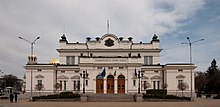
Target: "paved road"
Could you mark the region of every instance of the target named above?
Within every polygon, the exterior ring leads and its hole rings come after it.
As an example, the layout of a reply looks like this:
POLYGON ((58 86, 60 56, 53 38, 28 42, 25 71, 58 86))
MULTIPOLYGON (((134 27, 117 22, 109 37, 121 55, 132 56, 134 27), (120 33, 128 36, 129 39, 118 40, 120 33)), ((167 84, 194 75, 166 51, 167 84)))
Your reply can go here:
POLYGON ((195 101, 191 102, 139 102, 141 103, 135 102, 29 102, 26 100, 21 100, 16 103, 9 103, 9 101, 7 100, 0 100, 0 107, 220 107, 220 100, 208 99, 196 99, 195 101))

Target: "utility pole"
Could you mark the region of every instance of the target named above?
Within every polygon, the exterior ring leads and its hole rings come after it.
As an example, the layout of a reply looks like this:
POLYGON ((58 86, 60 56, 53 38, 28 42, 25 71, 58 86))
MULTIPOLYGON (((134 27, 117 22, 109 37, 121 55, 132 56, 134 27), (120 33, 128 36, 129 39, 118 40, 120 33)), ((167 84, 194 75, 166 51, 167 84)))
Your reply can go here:
POLYGON ((205 39, 201 39, 191 42, 189 37, 187 37, 188 43, 180 43, 183 44, 188 44, 190 49, 189 51, 190 57, 190 93, 191 101, 193 99, 192 92, 192 83, 193 85, 192 80, 193 82, 192 78, 193 80, 192 75, 193 75, 192 72, 192 44, 196 43, 197 42, 202 41, 205 39))
POLYGON ((32 42, 24 38, 20 37, 18 37, 18 38, 23 40, 29 43, 30 43, 31 47, 31 55, 30 59, 31 59, 30 63, 27 63, 31 65, 31 91, 30 98, 32 101, 32 97, 33 91, 32 93, 33 89, 33 69, 32 68, 33 62, 34 56, 33 58, 34 52, 34 45, 37 40, 41 38, 39 37, 38 37, 34 40, 32 42))

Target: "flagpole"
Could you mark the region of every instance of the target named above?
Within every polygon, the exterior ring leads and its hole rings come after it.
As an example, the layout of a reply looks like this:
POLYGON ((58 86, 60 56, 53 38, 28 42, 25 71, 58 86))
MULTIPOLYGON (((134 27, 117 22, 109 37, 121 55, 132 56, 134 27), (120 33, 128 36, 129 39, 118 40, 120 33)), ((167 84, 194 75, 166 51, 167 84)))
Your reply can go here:
POLYGON ((107 20, 107 34, 109 34, 109 20, 107 20))

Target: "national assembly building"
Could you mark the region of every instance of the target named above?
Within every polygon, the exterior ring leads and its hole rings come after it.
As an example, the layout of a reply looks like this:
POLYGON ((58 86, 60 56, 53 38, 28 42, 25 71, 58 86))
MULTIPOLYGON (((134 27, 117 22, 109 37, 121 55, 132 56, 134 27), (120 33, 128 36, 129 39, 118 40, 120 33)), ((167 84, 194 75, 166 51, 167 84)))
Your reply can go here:
POLYGON ((94 38, 86 37, 84 43, 75 42, 75 43, 68 41, 68 36, 63 34, 59 41, 59 47, 56 49, 59 54, 59 59, 55 61, 44 63, 37 62, 37 56, 28 56, 28 63, 24 66, 25 70, 26 79, 25 89, 26 93, 33 93, 33 95, 37 95, 39 91, 35 88, 37 84, 43 85, 43 89, 41 90, 41 94, 53 94, 57 92, 57 91, 62 92, 69 91, 74 93, 99 94, 127 94, 146 93, 146 90, 159 89, 167 89, 167 94, 180 96, 182 94, 182 90, 178 88, 178 84, 184 83, 190 87, 183 90, 185 96, 190 96, 191 90, 194 97, 195 96, 194 83, 194 69, 197 67, 193 64, 187 63, 174 63, 160 64, 160 53, 162 50, 160 47, 160 41, 157 35, 153 35, 151 41, 147 43, 143 42, 135 43, 132 37, 127 38, 119 37, 113 34, 106 34, 102 36, 94 38))

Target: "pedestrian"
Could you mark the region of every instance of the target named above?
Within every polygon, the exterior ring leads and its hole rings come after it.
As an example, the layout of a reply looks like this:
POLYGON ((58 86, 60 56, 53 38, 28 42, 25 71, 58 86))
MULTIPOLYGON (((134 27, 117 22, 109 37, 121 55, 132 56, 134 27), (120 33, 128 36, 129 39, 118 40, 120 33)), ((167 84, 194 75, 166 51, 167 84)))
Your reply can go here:
POLYGON ((13 97, 14 97, 12 93, 10 95, 10 100, 11 104, 13 101, 13 97))
POLYGON ((15 102, 17 102, 17 97, 18 93, 16 91, 14 96, 15 98, 15 102))

